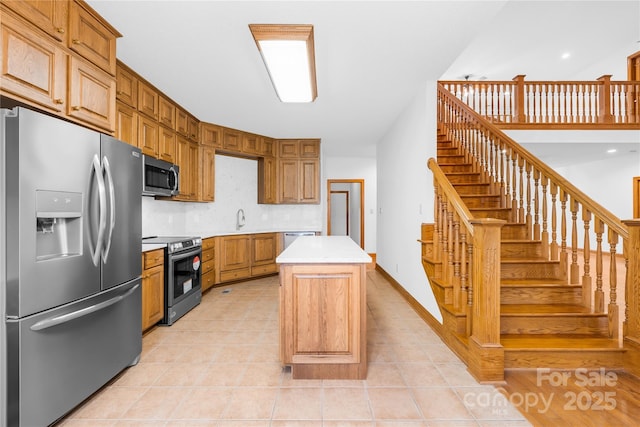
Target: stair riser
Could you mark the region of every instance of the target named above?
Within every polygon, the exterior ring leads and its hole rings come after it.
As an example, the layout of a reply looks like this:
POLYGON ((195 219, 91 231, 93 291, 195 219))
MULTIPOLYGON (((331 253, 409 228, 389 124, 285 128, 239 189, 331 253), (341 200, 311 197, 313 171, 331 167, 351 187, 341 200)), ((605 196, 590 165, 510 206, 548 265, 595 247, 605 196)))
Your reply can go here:
POLYGON ((492 196, 488 195, 486 196, 462 196, 462 200, 468 208, 478 208, 482 207, 487 208, 499 208, 501 203, 501 196, 492 196))
POLYGON ((469 195, 488 194, 491 190, 490 185, 486 184, 477 184, 467 185, 453 184, 454 187, 457 193, 462 196, 465 195, 469 195))
POLYGON ((516 258, 521 259, 525 258, 536 259, 544 259, 549 257, 543 257, 542 244, 539 242, 530 242, 502 242, 501 247, 501 255, 502 259, 516 258))
POLYGON ((557 262, 550 262, 548 263, 533 263, 529 264, 525 263, 517 263, 501 264, 501 279, 538 279, 542 280, 549 279, 563 279, 563 273, 559 263, 557 262))
POLYGON ((505 369, 514 368, 525 368, 532 369, 542 367, 556 369, 575 369, 580 368, 597 369, 605 367, 609 370, 619 369, 623 368, 622 351, 580 351, 578 354, 574 349, 570 351, 540 351, 518 350, 505 349, 504 365, 505 369))
POLYGON ((572 287, 563 288, 562 286, 550 288, 544 287, 511 287, 503 285, 501 288, 501 304, 547 304, 551 301, 556 304, 582 304, 582 293, 580 288, 572 287))
POLYGON ((507 221, 509 220, 512 212, 508 209, 483 210, 474 209, 470 207, 471 214, 476 218, 488 218, 501 219, 507 221))
POLYGON ((474 170, 473 165, 471 164, 441 164, 439 165, 443 172, 446 174, 453 172, 473 172, 474 170))
POLYGON ((481 173, 461 173, 459 174, 448 174, 447 177, 452 184, 461 183, 478 183, 482 182, 481 173))
POLYGON ((517 224, 505 224, 501 229, 501 239, 506 240, 516 240, 520 239, 521 240, 527 238, 527 231, 525 225, 517 224))
POLYGON ((520 317, 506 316, 501 316, 500 330, 501 334, 531 334, 535 335, 558 334, 588 334, 593 337, 608 337, 608 322, 606 316, 592 317, 594 316, 584 317, 574 316, 570 317, 546 316, 526 316, 524 315, 520 317))
POLYGON ((465 164, 467 163, 464 155, 461 155, 456 152, 446 153, 442 153, 438 152, 437 159, 439 164, 465 164))

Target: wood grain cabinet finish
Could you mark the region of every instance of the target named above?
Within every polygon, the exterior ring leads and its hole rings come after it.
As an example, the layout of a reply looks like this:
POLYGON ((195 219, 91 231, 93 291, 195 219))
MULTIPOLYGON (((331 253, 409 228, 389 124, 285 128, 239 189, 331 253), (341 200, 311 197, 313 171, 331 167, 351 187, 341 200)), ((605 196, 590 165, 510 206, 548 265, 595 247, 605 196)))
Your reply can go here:
POLYGON ((123 103, 137 110, 138 84, 138 79, 135 74, 118 61, 116 68, 116 98, 123 103))
POLYGON ((280 353, 283 364, 292 365, 292 375, 294 379, 365 379, 367 371, 366 344, 366 301, 365 268, 363 264, 285 264, 280 266, 280 353))
POLYGON ((158 96, 158 120, 160 124, 165 126, 173 130, 175 129, 176 119, 175 120, 176 113, 176 109, 175 105, 168 99, 162 96, 158 96))
POLYGON ((181 136, 178 136, 176 147, 176 162, 180 169, 180 186, 179 195, 175 197, 176 200, 191 201, 198 201, 199 194, 199 175, 200 171, 199 160, 199 145, 181 136))
POLYGON ((254 134, 248 133, 242 133, 242 152, 246 154, 256 155, 260 154, 260 151, 262 147, 262 137, 254 134))
POLYGON ((267 156, 258 158, 258 204, 275 204, 277 201, 277 162, 275 158, 270 156, 267 156))
POLYGON ((242 132, 233 129, 227 128, 223 128, 223 139, 222 148, 225 150, 229 150, 234 151, 238 153, 242 153, 242 132))
POLYGON ((3 2, 1 6, 2 16, 0 23, 0 50, 2 54, 0 84, 0 93, 10 97, 24 100, 36 106, 58 114, 66 114, 67 96, 67 55, 63 48, 55 41, 44 38, 29 26, 5 12, 4 5, 16 6, 26 2, 3 2))
POLYGON ((115 137, 120 140, 134 146, 138 147, 138 122, 137 124, 138 117, 137 112, 129 106, 117 100, 116 105, 116 127, 115 137))
POLYGON ((208 146, 200 145, 200 161, 201 167, 199 176, 199 180, 201 187, 201 192, 199 201, 209 202, 213 202, 215 198, 215 149, 208 146))
POLYGON ((159 101, 159 95, 155 89, 149 85, 142 81, 138 81, 138 112, 139 112, 155 120, 158 120, 159 114, 158 115, 159 101))
POLYGON ((202 244, 202 290, 203 292, 214 286, 215 282, 215 238, 212 237, 203 239, 202 244))
POLYGON ((115 130, 115 113, 116 85, 115 78, 98 68, 81 59, 71 56, 69 60, 69 98, 67 108, 67 115, 105 130, 112 134, 115 130))
POLYGON ((158 153, 159 127, 157 121, 143 115, 138 115, 138 145, 143 154, 158 158, 158 153))
MULTIPOLYGON (((69 3, 66 1, 7 1, 2 3, 24 18, 56 40, 62 42, 66 43, 68 32, 68 21, 69 3)), ((5 16, 1 17, 4 21, 5 16)))
POLYGON ((166 161, 171 163, 175 163, 176 143, 176 134, 174 130, 163 126, 159 126, 158 153, 157 153, 159 158, 166 161))
POLYGON ((217 148, 222 148, 222 127, 218 126, 218 125, 202 122, 200 124, 200 132, 201 144, 212 147, 217 148))
POLYGON ((143 275, 142 276, 142 329, 143 331, 148 329, 162 319, 164 315, 164 249, 151 250, 142 254, 143 275))
POLYGON ((283 204, 320 204, 320 141, 316 139, 308 140, 277 140, 278 154, 277 175, 276 184, 277 188, 276 203, 283 204))
POLYGON ((97 15, 86 3, 77 1, 71 1, 69 12, 69 30, 68 41, 70 49, 76 52, 81 56, 113 76, 116 74, 116 39, 121 35, 97 15))
POLYGON ((217 282, 219 283, 248 278, 251 276, 251 251, 250 247, 251 239, 251 235, 232 235, 217 237, 216 251, 218 264, 217 263, 216 273, 218 278, 217 282))
POLYGON ((275 261, 277 254, 278 245, 277 244, 277 233, 262 233, 253 235, 251 241, 251 247, 252 251, 251 258, 251 275, 254 277, 272 273, 278 273, 278 268, 275 261))

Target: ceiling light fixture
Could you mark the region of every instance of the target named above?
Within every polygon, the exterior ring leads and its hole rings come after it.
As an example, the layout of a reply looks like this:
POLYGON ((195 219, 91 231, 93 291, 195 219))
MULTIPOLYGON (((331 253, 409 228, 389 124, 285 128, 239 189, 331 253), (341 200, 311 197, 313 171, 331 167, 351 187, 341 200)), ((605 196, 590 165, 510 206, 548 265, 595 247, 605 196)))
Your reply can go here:
POLYGON ((617 149, 613 148, 612 149, 608 149, 607 152, 608 153, 610 154, 618 152, 617 151, 617 149))
POLYGON ((305 102, 312 102, 317 98, 313 29, 313 25, 281 24, 250 24, 249 27, 264 62, 277 95, 282 102, 300 103, 305 102))

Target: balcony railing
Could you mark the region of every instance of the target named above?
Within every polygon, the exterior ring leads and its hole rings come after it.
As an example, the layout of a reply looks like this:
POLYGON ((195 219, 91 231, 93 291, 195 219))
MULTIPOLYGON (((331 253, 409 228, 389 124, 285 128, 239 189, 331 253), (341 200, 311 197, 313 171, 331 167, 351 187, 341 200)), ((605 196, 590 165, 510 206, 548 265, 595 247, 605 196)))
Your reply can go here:
POLYGON ((640 129, 640 81, 611 81, 611 75, 605 75, 594 81, 524 81, 524 75, 518 75, 511 81, 440 81, 443 87, 478 113, 500 128, 559 128, 640 129))

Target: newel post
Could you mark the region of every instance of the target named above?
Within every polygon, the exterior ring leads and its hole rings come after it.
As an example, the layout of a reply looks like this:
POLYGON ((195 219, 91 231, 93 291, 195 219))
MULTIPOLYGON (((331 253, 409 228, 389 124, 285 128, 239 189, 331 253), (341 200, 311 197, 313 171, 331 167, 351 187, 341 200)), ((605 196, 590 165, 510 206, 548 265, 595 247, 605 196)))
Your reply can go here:
POLYGON ((599 105, 598 114, 598 123, 613 123, 613 116, 611 113, 611 75, 604 75, 596 79, 603 84, 599 87, 598 98, 599 105))
POLYGON ((627 244, 624 249, 627 268, 625 294, 625 311, 626 317, 623 325, 624 345, 625 352, 624 361, 624 369, 633 374, 640 377, 640 256, 640 218, 621 221, 628 227, 629 237, 627 244))
POLYGON ((524 81, 525 75, 518 75, 512 79, 516 82, 513 93, 514 100, 513 109, 513 119, 515 123, 523 123, 526 121, 525 112, 525 96, 524 81))
POLYGON ((473 271, 473 297, 472 318, 473 330, 469 340, 469 349, 468 364, 470 373, 480 382, 504 382, 504 350, 500 342, 500 260, 501 228, 507 222, 503 220, 491 219, 475 219, 471 221, 474 227, 473 242, 474 246, 472 267, 473 271))

